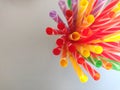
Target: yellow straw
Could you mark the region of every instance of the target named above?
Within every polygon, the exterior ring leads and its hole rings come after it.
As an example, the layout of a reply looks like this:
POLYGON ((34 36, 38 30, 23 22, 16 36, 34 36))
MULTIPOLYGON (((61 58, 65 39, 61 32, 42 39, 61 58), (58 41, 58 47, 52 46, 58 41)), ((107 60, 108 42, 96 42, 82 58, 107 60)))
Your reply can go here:
POLYGON ((113 9, 112 11, 116 13, 120 12, 120 1, 113 9))
POLYGON ((105 42, 115 42, 120 41, 120 31, 117 32, 112 34, 104 37, 103 40, 105 42))
POLYGON ((96 0, 89 0, 89 4, 86 11, 86 15, 85 16, 87 15, 87 17, 90 13, 93 7, 93 5, 95 1, 96 0))
POLYGON ((94 45, 88 45, 90 51, 96 54, 101 54, 103 51, 103 47, 102 46, 94 45))
POLYGON ((86 17, 85 17, 83 22, 81 26, 82 26, 83 29, 89 26, 95 21, 95 17, 91 14, 89 15, 86 17))
POLYGON ((76 32, 72 32, 74 33, 70 34, 69 39, 74 41, 78 41, 80 38, 80 33, 76 32))
POLYGON ((79 0, 78 9, 77 21, 76 26, 79 28, 81 24, 81 21, 83 17, 85 11, 89 3, 88 0, 79 0))
POLYGON ((70 56, 70 61, 75 71, 78 76, 80 81, 83 83, 87 82, 88 80, 88 78, 84 73, 77 63, 75 59, 74 57, 73 59, 73 57, 70 53, 69 58, 70 56))
POLYGON ((82 56, 86 58, 88 58, 90 56, 90 52, 89 49, 88 49, 83 46, 77 46, 77 50, 79 51, 79 54, 80 52, 82 56))

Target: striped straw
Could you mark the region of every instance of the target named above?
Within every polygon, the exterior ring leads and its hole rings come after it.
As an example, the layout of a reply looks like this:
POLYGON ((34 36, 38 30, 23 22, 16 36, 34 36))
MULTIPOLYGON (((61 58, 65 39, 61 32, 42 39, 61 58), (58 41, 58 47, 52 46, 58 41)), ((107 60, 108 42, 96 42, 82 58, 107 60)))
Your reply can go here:
POLYGON ((66 10, 66 17, 68 24, 69 27, 72 32, 73 30, 73 12, 70 10, 66 10))
POLYGON ((59 3, 59 6, 63 13, 65 15, 67 8, 65 1, 66 0, 59 0, 58 5, 59 3))
POLYGON ((72 0, 72 5, 73 17, 73 25, 75 26, 77 16, 78 10, 78 0, 72 0))
POLYGON ((85 61, 82 65, 85 69, 92 77, 94 80, 99 80, 100 78, 100 74, 94 69, 86 62, 85 61))
POLYGON ((50 12, 49 15, 55 22, 59 23, 63 22, 59 16, 56 11, 54 11, 54 10, 50 12))

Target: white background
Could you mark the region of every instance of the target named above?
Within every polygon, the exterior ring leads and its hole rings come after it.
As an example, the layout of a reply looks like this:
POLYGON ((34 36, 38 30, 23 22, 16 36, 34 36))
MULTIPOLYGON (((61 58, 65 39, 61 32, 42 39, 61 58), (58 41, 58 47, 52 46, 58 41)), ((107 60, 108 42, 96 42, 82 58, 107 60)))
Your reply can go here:
POLYGON ((97 69, 101 74, 101 79, 98 81, 94 81, 89 75, 89 80, 87 83, 83 84, 79 82, 79 80, 72 67, 70 63, 66 69, 61 68, 59 65, 59 57, 54 57, 51 52, 52 50, 55 46, 55 41, 56 37, 52 37, 48 36, 45 34, 45 30, 46 26, 56 26, 56 25, 51 18, 49 18, 48 14, 50 10, 54 9, 58 11, 60 14, 60 10, 58 8, 57 1, 59 0, 0 0, 0 90, 120 90, 120 72, 112 71, 113 70, 109 71, 102 69, 97 69))

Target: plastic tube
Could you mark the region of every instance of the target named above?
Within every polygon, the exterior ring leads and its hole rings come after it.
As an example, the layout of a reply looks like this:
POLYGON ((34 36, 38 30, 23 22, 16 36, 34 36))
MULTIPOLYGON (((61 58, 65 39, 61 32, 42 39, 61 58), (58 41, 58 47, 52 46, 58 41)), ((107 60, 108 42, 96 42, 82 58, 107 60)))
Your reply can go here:
POLYGON ((54 10, 50 12, 49 15, 55 22, 59 23, 63 22, 59 16, 56 11, 54 11, 54 10))
POLYGON ((91 12, 93 8, 93 6, 96 1, 97 0, 89 0, 89 3, 87 8, 85 12, 85 16, 88 16, 91 12))
POLYGON ((52 52, 53 52, 54 55, 59 55, 61 52, 61 48, 59 47, 55 47, 57 48, 54 48, 52 52))
POLYGON ((67 0, 68 6, 71 10, 72 8, 72 4, 71 0, 67 0))
POLYGON ((95 58, 93 59, 92 57, 88 57, 87 60, 94 65, 99 68, 102 66, 102 62, 99 60, 95 58))
POLYGON ((109 62, 105 60, 101 59, 103 64, 103 67, 107 70, 111 70, 112 68, 112 63, 109 62))
POLYGON ((59 6, 62 11, 64 15, 64 17, 67 9, 67 7, 64 0, 59 0, 58 5, 59 3, 59 6))
POLYGON ((101 54, 103 51, 103 47, 98 45, 88 45, 89 50, 94 53, 97 54, 101 54))
POLYGON ((63 46, 62 51, 62 53, 60 61, 60 66, 64 68, 66 68, 68 65, 68 60, 66 59, 67 55, 67 50, 66 46, 63 46))
POLYGON ((99 80, 100 78, 100 74, 94 69, 86 62, 85 61, 82 65, 85 69, 92 77, 94 80, 99 80))
POLYGON ((73 12, 70 10, 66 10, 66 17, 68 24, 69 27, 72 32, 73 30, 73 12))
POLYGON ((56 40, 56 44, 61 47, 64 45, 65 41, 65 37, 63 36, 61 37, 56 40))
POLYGON ((100 58, 105 60, 111 63, 112 65, 112 69, 115 70, 120 71, 120 63, 111 59, 106 58, 102 57, 100 57, 100 58))
POLYGON ((88 58, 90 56, 90 52, 89 49, 86 48, 82 46, 77 46, 77 49, 79 53, 81 53, 82 56, 86 58, 88 58))
POLYGON ((58 30, 54 30, 53 28, 49 27, 46 28, 46 33, 49 35, 59 35, 64 33, 58 30))
POLYGON ((78 12, 76 25, 78 29, 77 30, 78 32, 81 25, 81 21, 83 18, 83 16, 87 7, 89 3, 88 0, 80 0, 79 3, 78 8, 78 12))
POLYGON ((75 71, 78 76, 79 80, 83 83, 87 82, 88 81, 88 77, 87 77, 79 66, 76 61, 71 54, 70 56, 69 54, 70 60, 70 61, 75 71))
POLYGON ((120 41, 120 31, 116 32, 105 37, 103 39, 104 42, 115 42, 120 41))
POLYGON ((79 40, 81 36, 79 32, 73 32, 73 33, 69 35, 69 39, 73 41, 78 41, 79 40))
POLYGON ((107 51, 108 52, 104 51, 101 55, 102 56, 110 59, 115 61, 120 62, 120 56, 109 52, 107 51))
POLYGON ((83 29, 91 25, 95 20, 94 16, 91 14, 86 17, 84 18, 81 28, 82 26, 82 30, 83 29))
POLYGON ((98 19, 99 19, 106 15, 108 11, 109 13, 113 8, 119 1, 120 0, 114 0, 110 2, 110 3, 102 12, 97 18, 98 19))
POLYGON ((76 20, 78 11, 78 0, 70 0, 72 1, 72 5, 73 17, 73 24, 75 29, 76 29, 76 25, 74 24, 76 24, 76 20))

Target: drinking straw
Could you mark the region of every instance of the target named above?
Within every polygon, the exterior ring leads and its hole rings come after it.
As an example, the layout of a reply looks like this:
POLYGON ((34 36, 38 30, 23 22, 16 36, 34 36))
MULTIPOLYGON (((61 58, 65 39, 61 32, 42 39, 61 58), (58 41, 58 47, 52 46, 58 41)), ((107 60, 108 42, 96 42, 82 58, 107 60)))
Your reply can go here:
POLYGON ((120 30, 120 24, 118 24, 114 27, 109 28, 111 29, 107 29, 103 30, 106 32, 110 32, 113 33, 120 30))
POLYGON ((119 71, 120 71, 120 63, 111 59, 106 58, 102 57, 100 57, 100 58, 105 60, 111 63, 112 65, 112 69, 119 71))
POLYGON ((88 49, 83 46, 76 46, 78 52, 81 53, 81 54, 83 57, 88 58, 90 56, 90 52, 89 49, 88 49))
POLYGON ((107 5, 106 7, 102 12, 96 19, 97 20, 101 18, 105 15, 106 15, 106 13, 111 11, 115 5, 120 1, 118 0, 113 0, 109 3, 108 7, 107 5))
POLYGON ((67 55, 67 50, 65 44, 62 49, 62 53, 60 61, 60 66, 65 68, 66 67, 68 66, 68 60, 66 59, 67 55))
POLYGON ((85 12, 85 16, 87 16, 91 13, 93 6, 96 1, 97 0, 89 0, 89 3, 87 8, 85 12))
POLYGON ((70 0, 72 1, 72 5, 73 17, 73 24, 75 29, 76 29, 75 25, 77 16, 78 10, 78 0, 70 0))
POLYGON ((52 52, 53 52, 54 55, 59 55, 61 52, 61 47, 58 47, 54 48, 52 52))
POLYGON ((111 34, 103 38, 103 41, 106 42, 115 42, 116 40, 116 42, 119 41, 120 41, 120 31, 117 32, 112 34, 111 34))
POLYGON ((73 30, 73 12, 70 10, 66 10, 66 17, 68 24, 69 28, 72 30, 73 30))
POLYGON ((86 61, 85 60, 77 51, 71 54, 76 58, 78 64, 82 64, 86 61))
POLYGON ((118 2, 116 6, 111 10, 116 13, 116 14, 120 12, 120 2, 118 2))
POLYGON ((49 35, 57 35, 62 34, 64 33, 58 30, 54 30, 53 28, 49 27, 46 28, 46 33, 49 35))
POLYGON ((86 62, 85 61, 82 65, 85 69, 92 77, 94 80, 99 80, 100 78, 100 74, 94 69, 86 62))
POLYGON ((77 57, 77 63, 79 64, 83 64, 85 61, 85 59, 81 56, 79 54, 79 57, 77 57))
POLYGON ((72 8, 72 4, 71 0, 67 0, 68 6, 71 10, 72 8))
POLYGON ((103 66, 106 70, 111 70, 112 68, 112 63, 109 62, 103 59, 101 59, 103 66))
POLYGON ((87 82, 88 80, 88 78, 84 73, 77 63, 74 57, 70 54, 69 55, 70 61, 75 71, 78 76, 79 80, 83 83, 87 82))
POLYGON ((60 8, 64 15, 64 17, 67 9, 66 3, 65 5, 65 0, 59 0, 59 2, 58 3, 60 8))
POLYGON ((112 63, 112 69, 119 71, 120 71, 120 63, 118 62, 113 61, 115 60, 110 60, 108 61, 112 63))
POLYGON ((87 28, 81 31, 81 37, 85 37, 85 38, 90 36, 92 34, 92 30, 89 28, 87 28))
POLYGON ((109 52, 107 51, 108 52, 104 51, 103 52, 101 55, 102 56, 110 59, 115 61, 120 62, 120 56, 109 52))
POLYGON ((120 52, 119 46, 120 47, 119 43, 115 43, 115 45, 113 42, 114 45, 111 44, 113 43, 102 42, 104 43, 99 43, 99 45, 109 50, 110 51, 120 52), (114 49, 113 50, 113 48, 114 48, 114 49))
POLYGON ((63 23, 58 23, 57 27, 58 27, 59 30, 63 30, 65 28, 65 24, 63 23))
POLYGON ((78 28, 77 31, 81 31, 79 30, 81 23, 82 18, 83 20, 83 14, 84 16, 85 10, 86 10, 89 3, 88 0, 80 0, 78 6, 78 13, 77 17, 76 26, 78 28))
POLYGON ((58 23, 57 28, 62 32, 66 34, 67 32, 68 34, 68 31, 64 23, 58 23))
POLYGON ((74 53, 76 52, 76 47, 72 44, 74 43, 68 42, 67 44, 69 52, 74 53))
POLYGON ((99 22, 93 22, 95 23, 91 26, 94 31, 95 31, 98 26, 100 30, 101 29, 104 30, 105 29, 106 30, 112 28, 110 27, 114 27, 120 24, 119 20, 120 22, 120 16, 118 16, 113 19, 110 18, 108 21, 104 21, 104 17, 102 20, 101 18, 101 22, 99 19, 99 22))
POLYGON ((56 11, 52 10, 49 14, 49 15, 55 22, 59 23, 63 22, 59 16, 56 11))
POLYGON ((97 54, 101 54, 103 51, 103 47, 98 45, 88 45, 89 50, 94 53, 97 54))
MULTIPOLYGON (((78 41, 78 43, 88 43, 94 40, 98 40, 100 38, 99 35, 97 34, 98 33, 98 31, 97 32, 94 32, 94 34, 89 35, 88 37, 85 38, 83 38, 78 41)), ((91 33, 93 33, 92 31, 91 33)), ((99 42, 100 42, 101 40, 99 42)), ((99 32, 100 33, 100 32, 99 32)))
POLYGON ((78 41, 79 40, 81 36, 79 32, 74 32, 69 35, 69 39, 73 41, 78 41))
POLYGON ((65 37, 63 37, 65 36, 61 37, 56 40, 56 44, 61 47, 64 45, 65 41, 65 37))
POLYGON ((93 4, 96 6, 93 6, 93 9, 91 13, 95 16, 96 19, 99 15, 100 15, 102 11, 105 6, 105 4, 109 1, 107 0, 96 0, 96 4, 93 4))
POLYGON ((88 16, 84 18, 82 25, 82 29, 83 29, 91 25, 95 20, 94 16, 91 14, 89 15, 88 16))
POLYGON ((87 58, 88 61, 94 65, 99 68, 102 66, 102 61, 101 61, 96 58, 92 58, 91 56, 87 58))

